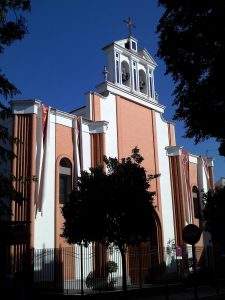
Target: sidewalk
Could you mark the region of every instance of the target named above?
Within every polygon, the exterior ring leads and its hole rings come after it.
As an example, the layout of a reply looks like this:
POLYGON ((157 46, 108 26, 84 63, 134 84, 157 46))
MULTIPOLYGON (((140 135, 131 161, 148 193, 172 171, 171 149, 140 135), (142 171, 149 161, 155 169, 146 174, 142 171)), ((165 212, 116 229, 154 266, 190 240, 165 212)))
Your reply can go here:
POLYGON ((121 291, 105 292, 93 294, 86 294, 82 295, 78 294, 46 293, 32 293, 30 294, 18 292, 13 298, 19 300, 37 300, 41 298, 43 300, 59 300, 67 298, 67 300, 72 300, 76 298, 80 300, 84 298, 91 300, 102 300, 106 299, 111 300, 123 299, 130 300, 194 300, 198 299, 205 300, 211 300, 215 299, 220 300, 225 300, 225 286, 219 290, 216 290, 216 288, 211 286, 198 286, 197 291, 198 298, 195 297, 194 292, 194 288, 186 288, 182 285, 162 285, 160 286, 155 286, 151 288, 147 288, 139 289, 128 290, 126 294, 121 291))
POLYGON ((191 300, 200 299, 204 300, 221 299, 225 300, 225 288, 221 289, 217 292, 215 288, 208 286, 202 286, 197 288, 197 294, 198 298, 195 298, 194 292, 194 288, 183 288, 182 290, 176 291, 170 291, 169 288, 167 294, 166 291, 162 289, 161 293, 157 295, 152 295, 151 293, 147 293, 144 295, 137 295, 139 294, 134 295, 130 294, 131 295, 127 295, 126 299, 143 300, 191 300))
POLYGON ((83 296, 91 300, 98 299, 98 300, 102 299, 115 300, 119 299, 140 300, 194 300, 198 299, 205 300, 211 300, 216 299, 221 300, 221 299, 225 300, 225 286, 222 290, 222 287, 218 292, 214 287, 206 286, 200 286, 197 290, 197 294, 198 298, 195 298, 194 292, 194 288, 175 287, 169 286, 166 290, 165 286, 161 286, 156 289, 155 288, 151 289, 133 290, 129 290, 125 296, 123 292, 106 293, 87 295, 83 296))

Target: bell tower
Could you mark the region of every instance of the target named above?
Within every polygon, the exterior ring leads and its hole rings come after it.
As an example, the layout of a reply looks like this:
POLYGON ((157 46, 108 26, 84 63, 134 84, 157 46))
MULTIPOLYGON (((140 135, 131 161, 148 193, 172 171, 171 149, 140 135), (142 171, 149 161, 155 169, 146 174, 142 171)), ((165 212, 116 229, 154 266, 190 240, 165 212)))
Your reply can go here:
MULTIPOLYGON (((130 34, 127 38, 116 41, 104 47, 103 50, 105 52, 107 59, 107 81, 109 84, 113 84, 113 87, 143 99, 144 100, 150 102, 157 102, 157 97, 155 96, 154 77, 154 71, 157 64, 149 53, 146 49, 140 49, 138 46, 138 40, 132 36, 130 34)), ((101 85, 97 86, 97 91, 101 92, 101 85)))

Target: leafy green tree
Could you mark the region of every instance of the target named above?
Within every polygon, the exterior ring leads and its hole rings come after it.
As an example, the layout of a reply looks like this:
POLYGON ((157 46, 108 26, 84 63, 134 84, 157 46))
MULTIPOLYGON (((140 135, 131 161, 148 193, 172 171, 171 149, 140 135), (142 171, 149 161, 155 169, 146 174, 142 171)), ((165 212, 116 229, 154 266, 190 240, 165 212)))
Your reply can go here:
MULTIPOLYGON (((9 173, 7 174, 5 166, 7 166, 14 157, 10 145, 15 142, 17 142, 16 139, 13 139, 5 125, 11 116, 11 112, 8 104, 8 100, 15 95, 20 93, 13 83, 9 81, 5 74, 4 74, 0 68, 0 218, 8 214, 9 210, 8 205, 4 201, 5 198, 11 198, 16 194, 13 188, 12 183, 13 178, 9 173)), ((0 0, 0 56, 4 53, 6 47, 10 46, 14 41, 22 39, 27 32, 26 22, 23 16, 24 13, 30 10, 30 0, 0 0)))
POLYGON ((221 188, 218 188, 214 191, 210 190, 206 195, 205 200, 204 217, 206 221, 206 230, 210 232, 211 233, 214 244, 217 244, 222 247, 222 248, 225 254, 225 234, 224 236, 225 228, 225 187, 221 188))
POLYGON ((128 245, 136 245, 144 241, 150 240, 154 212, 153 201, 154 192, 149 192, 150 180, 159 175, 146 175, 146 171, 141 164, 143 158, 139 153, 139 149, 134 148, 130 157, 125 158, 120 161, 116 158, 104 158, 106 172, 102 165, 95 168, 91 168, 90 172, 84 171, 78 181, 77 188, 71 193, 70 200, 64 204, 62 211, 65 219, 63 235, 69 243, 83 243, 87 246, 90 242, 100 242, 106 245, 112 243, 119 248, 122 258, 123 280, 123 287, 126 291, 126 250, 128 245))
POLYGON ((160 19, 157 27, 157 31, 159 35, 159 45, 158 56, 164 60, 167 68, 166 73, 171 74, 175 83, 174 98, 174 105, 176 106, 175 119, 184 121, 186 129, 186 137, 194 138, 196 143, 205 139, 212 137, 216 139, 220 144, 219 151, 221 155, 225 155, 225 97, 224 88, 225 50, 225 1, 201 0, 176 0, 172 1, 168 0, 158 0, 159 4, 165 8, 164 12, 160 19))

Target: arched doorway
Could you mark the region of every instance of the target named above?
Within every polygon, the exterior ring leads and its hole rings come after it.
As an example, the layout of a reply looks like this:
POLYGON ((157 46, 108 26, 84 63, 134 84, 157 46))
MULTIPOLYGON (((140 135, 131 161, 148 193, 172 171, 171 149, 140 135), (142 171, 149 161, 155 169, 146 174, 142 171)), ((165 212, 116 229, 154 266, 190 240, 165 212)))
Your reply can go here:
POLYGON ((151 227, 151 238, 148 242, 144 242, 137 246, 133 246, 129 247, 128 260, 128 264, 129 276, 131 281, 131 285, 140 285, 145 283, 149 283, 155 280, 160 277, 163 270, 163 256, 162 237, 162 233, 160 219, 155 211, 150 225, 151 227))

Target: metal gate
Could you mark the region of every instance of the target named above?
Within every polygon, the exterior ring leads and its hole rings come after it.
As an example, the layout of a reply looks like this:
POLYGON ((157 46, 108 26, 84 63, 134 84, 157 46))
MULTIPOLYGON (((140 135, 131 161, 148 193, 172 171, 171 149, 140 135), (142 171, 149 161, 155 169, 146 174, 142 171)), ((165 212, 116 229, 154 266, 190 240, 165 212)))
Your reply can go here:
MULTIPOLYGON (((122 261, 120 252, 117 247, 106 247, 99 243, 93 243, 87 247, 76 245, 68 247, 56 249, 46 249, 34 250, 33 255, 33 280, 35 288, 51 290, 55 292, 79 294, 90 293, 95 293, 101 291, 122 289, 122 261)), ((190 272, 191 267, 189 263, 193 260, 189 255, 189 249, 185 248, 182 252, 182 258, 177 257, 176 248, 170 250, 166 248, 161 249, 165 256, 163 260, 160 260, 159 249, 153 249, 145 246, 143 247, 128 247, 126 254, 127 280, 127 284, 128 288, 141 288, 150 284, 163 283, 173 280, 178 282, 186 272, 190 272)), ((201 262, 202 248, 197 251, 198 262, 201 262)))

